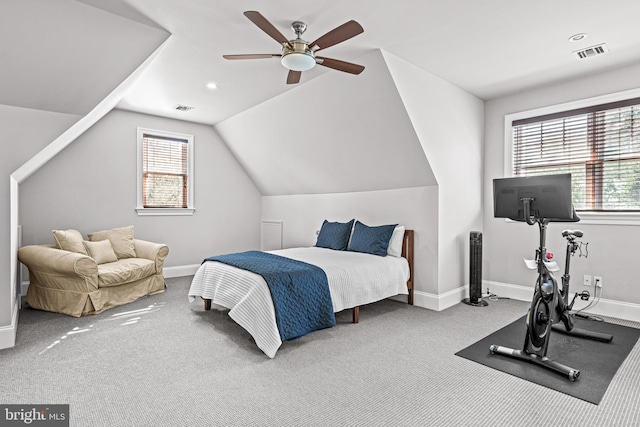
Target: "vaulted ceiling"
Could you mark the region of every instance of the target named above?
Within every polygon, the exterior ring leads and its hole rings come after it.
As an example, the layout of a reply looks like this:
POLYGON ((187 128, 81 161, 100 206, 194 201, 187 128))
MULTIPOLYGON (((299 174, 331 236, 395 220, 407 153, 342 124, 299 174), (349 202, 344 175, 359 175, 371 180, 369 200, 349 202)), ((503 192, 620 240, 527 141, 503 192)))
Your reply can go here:
POLYGON ((432 185, 438 181, 415 133, 416 112, 408 114, 384 58, 384 51, 483 100, 537 86, 633 64, 640 62, 640 28, 635 21, 640 14, 640 1, 619 0, 607 6, 598 0, 539 0, 535 2, 494 0, 447 0, 375 2, 365 0, 304 2, 289 0, 262 2, 239 0, 2 0, 0 8, 0 70, 0 104, 84 116, 158 48, 159 53, 116 107, 159 116, 213 125, 263 194, 287 194, 362 191, 432 185), (295 38, 289 27, 294 20, 303 20, 308 26, 304 38, 312 40, 353 18, 364 27, 364 33, 321 52, 324 56, 365 65, 364 73, 356 76, 319 66, 304 72, 298 85, 285 84, 287 71, 276 58, 241 61, 223 60, 222 54, 259 53, 280 53, 280 46, 242 14, 248 10, 258 10, 285 35, 295 38), (608 53, 579 61, 573 51, 606 42, 608 53), (577 33, 587 33, 586 39, 573 43, 567 39, 577 33), (177 103, 195 108, 187 112, 175 111, 177 103))
MULTIPOLYGON (((352 0, 348 1, 322 0, 303 2, 292 0, 257 1, 169 0, 126 0, 137 10, 175 35, 165 54, 149 70, 147 78, 121 103, 120 107, 215 124, 240 112, 295 87, 285 84, 286 72, 277 58, 247 61, 225 61, 221 55, 240 53, 280 53, 280 46, 245 17, 243 11, 258 10, 286 36, 294 38, 290 23, 299 19, 309 24, 303 38, 312 40, 351 19, 358 21, 364 28, 364 33, 345 42, 322 51, 322 55, 357 63, 365 55, 376 49, 383 49, 483 99, 487 99, 546 83, 570 78, 640 61, 640 28, 633 17, 640 16, 640 2, 633 0, 617 0, 608 7, 599 0, 539 0, 535 1, 473 0, 402 0, 390 1, 352 0), (573 51, 605 42, 611 51, 602 57, 578 60, 573 51), (196 107, 193 111, 180 115, 169 111, 178 103, 196 107), (571 44, 567 39, 577 33, 588 33, 587 38, 571 44), (204 86, 212 81, 219 87, 212 92, 204 86)), ((316 67, 302 75, 301 85, 320 75, 331 71, 324 67, 316 67)), ((340 79, 349 82, 358 78, 341 72, 340 79)), ((97 6, 106 3, 98 0, 88 0, 97 6)))
POLYGON ((0 2, 0 104, 69 114, 84 115, 92 109, 143 62, 169 35, 167 31, 147 25, 75 1, 8 0, 0 2))
POLYGON ((359 77, 319 67, 304 73, 300 85, 285 85, 286 72, 277 59, 226 62, 221 55, 232 53, 279 53, 279 45, 245 17, 243 11, 258 10, 284 34, 294 38, 289 26, 293 20, 303 20, 309 25, 304 37, 312 40, 352 18, 361 23, 365 31, 357 37, 323 51, 324 55, 356 63, 374 50, 382 49, 456 85, 479 98, 487 99, 535 86, 623 66, 640 61, 640 28, 636 21, 640 13, 640 3, 636 0, 617 0, 608 4, 598 0, 479 1, 467 0, 396 0, 392 2, 363 0, 302 2, 291 0, 275 0, 267 2, 227 0, 3 0, 0 5, 0 59, 0 104, 78 114, 85 114, 171 33, 171 38, 160 54, 128 96, 119 104, 120 108, 203 123, 216 124, 267 100, 300 86, 325 73, 339 74, 339 79, 349 84, 359 77), (610 52, 600 57, 578 60, 572 51, 600 44, 607 43, 610 52), (177 103, 196 107, 186 114, 172 109, 177 103), (567 38, 577 33, 588 33, 587 38, 571 44, 567 38), (211 81, 218 86, 214 91, 205 87, 211 81))

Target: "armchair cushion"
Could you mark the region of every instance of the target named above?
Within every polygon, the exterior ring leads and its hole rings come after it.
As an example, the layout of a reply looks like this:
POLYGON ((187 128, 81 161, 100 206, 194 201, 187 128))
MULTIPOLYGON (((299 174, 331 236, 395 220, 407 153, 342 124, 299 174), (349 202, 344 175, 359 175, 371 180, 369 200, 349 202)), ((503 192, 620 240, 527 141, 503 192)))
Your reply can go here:
POLYGON ((111 243, 118 259, 131 258, 136 258, 136 254, 134 240, 134 226, 126 226, 128 227, 115 228, 113 229, 100 231, 88 234, 89 240, 94 242, 108 239, 111 243))
POLYGON ((52 230, 53 235, 58 247, 59 248, 66 251, 79 253, 86 255, 88 254, 83 243, 83 238, 81 234, 78 230, 72 229, 66 230, 52 230))
POLYGON ((83 242, 89 256, 93 258, 97 264, 111 263, 117 261, 118 259, 113 249, 111 242, 107 239, 103 240, 94 242, 88 241, 83 242))
POLYGON ((154 261, 140 258, 130 258, 118 260, 117 261, 98 265, 98 287, 102 288, 114 286, 118 286, 136 281, 155 274, 156 267, 154 261))

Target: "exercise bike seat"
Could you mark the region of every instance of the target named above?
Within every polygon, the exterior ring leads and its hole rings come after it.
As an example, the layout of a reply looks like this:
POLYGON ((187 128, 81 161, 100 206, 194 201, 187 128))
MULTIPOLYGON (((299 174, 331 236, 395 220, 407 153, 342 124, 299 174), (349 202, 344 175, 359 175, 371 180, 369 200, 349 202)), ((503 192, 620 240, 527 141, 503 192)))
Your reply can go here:
POLYGON ((580 230, 571 230, 567 229, 562 232, 562 236, 566 238, 567 237, 576 237, 580 238, 583 237, 583 232, 580 230))

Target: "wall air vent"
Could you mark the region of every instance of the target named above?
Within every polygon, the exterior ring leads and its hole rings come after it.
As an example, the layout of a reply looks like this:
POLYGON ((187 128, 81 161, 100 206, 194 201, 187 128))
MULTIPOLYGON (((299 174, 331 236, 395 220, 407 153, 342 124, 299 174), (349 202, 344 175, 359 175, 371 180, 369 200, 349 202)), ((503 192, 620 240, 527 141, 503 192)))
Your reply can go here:
POLYGON ((598 45, 579 50, 572 52, 580 59, 584 59, 600 55, 609 52, 607 47, 605 43, 598 45))
POLYGON ((186 112, 191 110, 195 108, 193 107, 179 104, 175 106, 174 109, 179 111, 186 112))

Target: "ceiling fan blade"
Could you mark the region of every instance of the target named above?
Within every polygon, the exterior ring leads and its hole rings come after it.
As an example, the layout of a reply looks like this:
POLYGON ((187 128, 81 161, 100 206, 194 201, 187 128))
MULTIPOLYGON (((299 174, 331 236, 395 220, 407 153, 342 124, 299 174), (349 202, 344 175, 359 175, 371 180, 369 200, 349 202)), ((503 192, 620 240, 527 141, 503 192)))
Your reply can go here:
POLYGON ((290 70, 287 77, 287 84, 295 84, 299 83, 301 76, 301 71, 298 71, 290 70))
POLYGON ((234 55, 223 55, 223 58, 230 60, 247 59, 263 59, 276 57, 280 57, 283 55, 279 54, 238 54, 234 55))
POLYGON ((316 57, 317 63, 320 65, 337 70, 353 74, 359 74, 366 68, 363 66, 343 61, 330 58, 322 57, 316 57))
POLYGON ((244 15, 249 19, 257 26, 267 34, 279 43, 291 47, 289 40, 272 24, 266 19, 263 15, 256 11, 245 11, 244 15))
POLYGON ((364 31, 362 27, 358 22, 352 20, 330 31, 313 42, 309 44, 310 48, 315 51, 329 47, 349 39, 363 32, 364 31))

